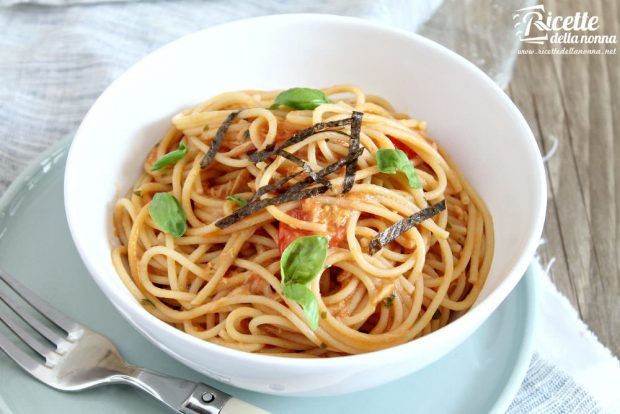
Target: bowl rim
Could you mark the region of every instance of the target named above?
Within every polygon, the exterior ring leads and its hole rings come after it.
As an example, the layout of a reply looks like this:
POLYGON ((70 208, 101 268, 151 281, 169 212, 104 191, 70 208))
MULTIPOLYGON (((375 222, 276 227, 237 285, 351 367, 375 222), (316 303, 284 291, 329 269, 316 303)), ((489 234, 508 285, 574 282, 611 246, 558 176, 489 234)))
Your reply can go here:
POLYGON ((358 18, 314 13, 292 13, 267 15, 236 20, 216 25, 185 35, 158 48, 134 64, 111 83, 95 101, 83 119, 76 133, 68 155, 64 179, 64 201, 67 220, 72 238, 80 256, 93 278, 106 297, 130 324, 157 346, 170 353, 188 364, 178 352, 157 340, 139 323, 148 325, 164 334, 171 335, 181 343, 188 343, 209 353, 258 365, 294 368, 314 368, 358 365, 378 360, 386 361, 400 359, 397 355, 415 349, 441 342, 443 338, 458 335, 458 331, 466 331, 466 335, 460 335, 457 345, 475 331, 490 315, 509 294, 523 275, 539 244, 545 219, 547 186, 544 165, 534 136, 526 120, 516 106, 500 87, 478 67, 455 52, 419 34, 358 18), (533 225, 530 230, 524 247, 514 260, 513 267, 493 291, 488 296, 456 320, 431 334, 397 345, 366 353, 326 358, 314 358, 308 359, 256 354, 222 346, 193 336, 171 326, 149 313, 134 300, 128 301, 116 293, 88 258, 89 254, 80 237, 82 233, 73 218, 79 211, 72 200, 72 185, 76 143, 87 133, 88 121, 98 109, 98 105, 122 79, 148 65, 157 56, 194 37, 199 37, 224 28, 242 27, 250 23, 277 24, 284 20, 302 23, 326 23, 355 26, 360 30, 376 31, 403 38, 407 41, 417 43, 449 58, 463 71, 467 71, 497 95, 514 120, 514 124, 522 130, 528 151, 532 153, 539 190, 530 194, 534 213, 533 225))

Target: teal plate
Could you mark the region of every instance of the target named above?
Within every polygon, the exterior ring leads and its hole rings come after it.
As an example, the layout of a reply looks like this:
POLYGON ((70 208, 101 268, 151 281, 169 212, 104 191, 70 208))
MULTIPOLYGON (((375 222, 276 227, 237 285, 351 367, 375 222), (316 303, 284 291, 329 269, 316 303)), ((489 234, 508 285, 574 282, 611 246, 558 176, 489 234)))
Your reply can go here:
MULTIPOLYGON (((206 382, 249 402, 276 413, 427 413, 503 413, 514 397, 526 372, 532 353, 532 338, 535 315, 535 286, 534 271, 530 269, 508 298, 474 334, 452 352, 426 368, 400 380, 369 390, 337 397, 311 398, 291 398, 270 396, 233 388, 200 375, 165 355, 134 330, 116 311, 95 285, 74 248, 65 219, 63 200, 63 172, 69 141, 65 140, 24 172, 12 185, 0 200, 0 266, 73 318, 111 338, 130 362, 173 375, 206 382)), ((142 393, 121 385, 109 386, 74 394, 58 392, 36 381, 0 352, 0 414, 61 413, 117 414, 126 413, 167 413, 167 409, 142 393)), ((0 333, 6 333, 6 328, 0 324, 0 333)))

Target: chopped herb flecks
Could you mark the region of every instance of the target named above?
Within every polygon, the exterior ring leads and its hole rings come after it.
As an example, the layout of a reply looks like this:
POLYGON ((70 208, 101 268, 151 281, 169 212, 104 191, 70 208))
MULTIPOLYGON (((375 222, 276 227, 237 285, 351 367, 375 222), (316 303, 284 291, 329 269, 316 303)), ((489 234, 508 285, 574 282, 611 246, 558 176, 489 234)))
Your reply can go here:
POLYGON ((384 306, 389 309, 390 308, 391 308, 396 297, 396 296, 395 292, 392 292, 388 297, 384 299, 384 306))

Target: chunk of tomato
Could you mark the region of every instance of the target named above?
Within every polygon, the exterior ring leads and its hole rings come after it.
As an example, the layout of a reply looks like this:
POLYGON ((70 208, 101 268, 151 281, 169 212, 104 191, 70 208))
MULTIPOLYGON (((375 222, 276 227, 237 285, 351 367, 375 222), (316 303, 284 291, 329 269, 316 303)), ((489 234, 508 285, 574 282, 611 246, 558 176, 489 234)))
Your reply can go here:
MULTIPOLYGON (((280 221, 278 229, 278 244, 281 255, 286 248, 286 247, 296 239, 305 236, 313 234, 308 231, 294 228, 285 223, 281 222, 280 221)), ((306 221, 307 220, 304 216, 304 211, 300 208, 296 208, 296 209, 289 211, 288 214, 295 218, 306 221)))
POLYGON ((400 150, 404 152, 409 159, 414 159, 417 155, 414 151, 399 140, 395 138, 388 136, 388 137, 392 142, 394 144, 395 148, 400 150))
MULTIPOLYGON (((329 247, 337 247, 344 239, 346 234, 346 223, 350 210, 331 205, 320 205, 318 202, 311 199, 307 199, 302 202, 302 206, 288 212, 289 215, 300 220, 326 224, 328 234, 324 234, 329 238, 329 247)), ((315 234, 309 231, 294 228, 285 223, 280 222, 278 230, 278 246, 281 253, 297 238, 315 234)))

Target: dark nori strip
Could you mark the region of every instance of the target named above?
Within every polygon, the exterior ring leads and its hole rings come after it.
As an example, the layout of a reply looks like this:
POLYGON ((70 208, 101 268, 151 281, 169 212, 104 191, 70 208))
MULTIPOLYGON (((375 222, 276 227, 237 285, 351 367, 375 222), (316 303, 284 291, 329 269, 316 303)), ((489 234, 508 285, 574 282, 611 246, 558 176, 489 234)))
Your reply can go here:
POLYGON ((201 162, 200 167, 204 169, 208 167, 211 164, 220 148, 223 140, 228 129, 235 118, 241 111, 236 111, 230 113, 225 120, 220 126, 214 138, 211 146, 208 151, 205 155, 201 162))
MULTIPOLYGON (((360 148, 356 153, 339 160, 325 167, 316 174, 320 177, 324 177, 335 172, 339 169, 346 165, 348 165, 352 162, 357 160, 357 159, 363 152, 365 148, 360 148)), ((298 183, 291 187, 291 190, 296 191, 308 185, 313 181, 311 177, 307 177, 305 180, 298 183)))
MULTIPOLYGON (((324 177, 335 172, 336 171, 359 157, 363 152, 365 148, 360 148, 358 152, 349 157, 341 159, 333 163, 314 173, 318 178, 322 184, 331 187, 331 183, 321 179, 324 177)), ((255 201, 263 195, 276 190, 303 172, 303 169, 290 176, 288 176, 273 184, 260 187, 250 200, 255 201)), ((298 191, 315 181, 311 176, 294 185, 290 190, 298 191)))
MULTIPOLYGON (((280 155, 299 166, 311 177, 302 182, 304 186, 312 182, 318 182, 324 185, 331 186, 328 182, 322 179, 321 177, 332 173, 345 164, 349 165, 351 161, 350 157, 357 152, 349 150, 349 156, 346 158, 326 167, 326 172, 322 175, 316 172, 303 160, 293 154, 283 150, 285 148, 303 140, 314 134, 329 128, 346 125, 353 122, 354 117, 341 120, 315 124, 314 126, 298 132, 288 139, 276 149, 274 144, 270 144, 262 151, 258 151, 249 155, 249 159, 253 162, 259 162, 268 158, 274 155, 280 155)), ((256 200, 264 194, 275 190, 281 187, 300 173, 297 173, 291 176, 287 177, 274 184, 263 186, 253 195, 252 200, 256 200)), ((334 131, 350 138, 350 135, 342 131, 334 131)), ((354 115, 360 113, 354 112, 354 115)), ((355 158, 359 157, 360 153, 355 158)))
POLYGON ((270 205, 275 205, 307 198, 315 197, 329 190, 330 186, 320 186, 302 190, 298 192, 288 191, 276 197, 263 199, 252 202, 237 210, 232 214, 219 220, 215 224, 218 228, 223 229, 232 225, 242 219, 249 216, 270 205))
MULTIPOLYGON (((286 177, 273 185, 268 185, 260 187, 247 205, 237 210, 230 215, 221 219, 215 223, 217 227, 222 229, 228 227, 244 218, 249 216, 270 205, 275 205, 297 200, 314 197, 324 193, 331 188, 331 184, 326 180, 326 185, 322 185, 318 187, 306 188, 314 182, 313 177, 308 177, 304 180, 294 185, 284 193, 278 196, 259 200, 258 198, 264 194, 276 190, 303 171, 301 171, 291 176, 286 177)), ((363 152, 365 148, 360 148, 357 152, 335 162, 325 167, 315 174, 321 178, 333 173, 344 166, 356 160, 363 152)))
POLYGON ((280 151, 285 148, 300 142, 313 135, 331 128, 339 127, 351 124, 353 121, 353 117, 340 120, 324 122, 315 124, 311 127, 297 132, 285 141, 276 149, 268 149, 261 151, 257 151, 249 156, 250 161, 257 163, 265 160, 274 155, 278 155, 280 151))
POLYGON ((401 220, 392 225, 376 235, 371 241, 369 245, 369 254, 373 254, 408 230, 426 220, 433 217, 442 211, 446 209, 446 204, 445 199, 432 206, 421 210, 408 217, 401 220))
POLYGON ((252 202, 259 199, 262 195, 277 190, 289 181, 296 177, 300 175, 303 171, 301 170, 289 176, 288 176, 273 184, 263 186, 257 189, 256 193, 252 197, 249 202, 252 202))
MULTIPOLYGON (((356 111, 354 111, 352 115, 351 131, 349 143, 349 152, 347 158, 351 158, 358 151, 360 144, 360 137, 363 113, 356 111)), ((355 157, 352 162, 348 163, 346 167, 345 175, 342 192, 343 194, 349 192, 353 186, 355 181, 355 174, 357 170, 357 157, 355 157)))
MULTIPOLYGON (((315 124, 311 127, 296 133, 275 149, 273 144, 268 145, 265 150, 250 154, 249 159, 255 163, 265 160, 274 155, 279 155, 301 167, 302 170, 273 184, 260 187, 253 196, 247 205, 237 210, 232 214, 219 220, 215 223, 217 227, 223 229, 249 216, 270 205, 275 205, 317 196, 326 192, 332 187, 330 182, 322 178, 333 173, 345 165, 349 171, 349 165, 356 164, 358 159, 365 149, 359 147, 359 137, 363 113, 354 111, 351 118, 341 120, 315 124), (303 160, 282 149, 302 141, 316 133, 332 128, 344 126, 352 123, 351 136, 341 131, 336 131, 351 138, 349 152, 346 158, 337 161, 316 172, 303 160), (259 199, 262 195, 278 189, 297 176, 302 172, 306 172, 309 176, 305 179, 295 184, 282 194, 273 198, 259 199), (305 188, 314 183, 320 183, 319 187, 305 188)), ((229 126, 235 116, 229 116, 216 135, 216 139, 227 121, 229 126)), ((355 168, 352 172, 354 181, 355 168)), ((353 184, 349 184, 348 192, 353 184)), ((345 185, 347 180, 345 176, 345 185)))
POLYGON ((303 160, 299 158, 293 154, 286 151, 279 151, 279 155, 283 157, 297 165, 301 167, 303 171, 307 173, 313 180, 322 184, 326 186, 327 182, 318 176, 314 170, 303 160))
MULTIPOLYGON (((273 144, 269 144, 265 147, 264 152, 271 151, 275 148, 275 144, 271 143, 273 144)), ((251 155, 249 157, 252 162, 252 159, 251 159, 254 154, 249 154, 251 155)), ((261 151, 256 151, 259 152, 261 151)))

